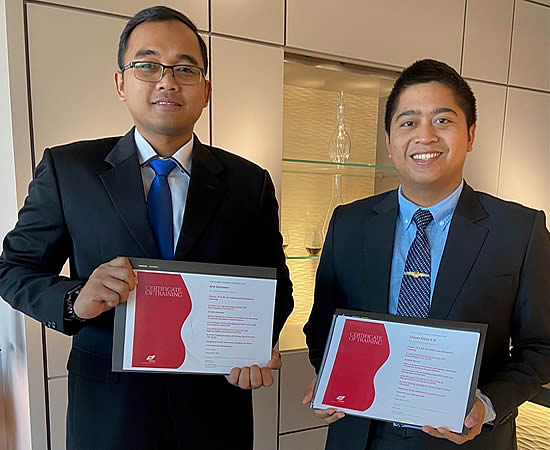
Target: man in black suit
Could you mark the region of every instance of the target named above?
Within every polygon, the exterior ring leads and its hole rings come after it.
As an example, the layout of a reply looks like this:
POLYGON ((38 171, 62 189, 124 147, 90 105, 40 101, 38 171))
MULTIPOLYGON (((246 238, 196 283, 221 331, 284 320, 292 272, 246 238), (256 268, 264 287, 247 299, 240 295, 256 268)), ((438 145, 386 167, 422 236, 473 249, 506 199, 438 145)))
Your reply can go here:
POLYGON ((69 400, 67 420, 67 449, 201 449, 228 448, 251 449, 253 437, 251 389, 273 384, 272 370, 282 365, 276 351, 267 367, 234 368, 227 377, 174 374, 112 373, 111 358, 114 306, 125 301, 137 282, 127 256, 271 267, 277 267, 277 285, 273 343, 276 339, 293 306, 292 289, 278 228, 278 207, 272 182, 267 171, 238 156, 200 143, 192 129, 210 98, 211 86, 207 78, 207 49, 191 21, 181 13, 165 7, 156 7, 143 10, 130 20, 121 35, 115 84, 120 99, 126 103, 136 127, 123 137, 73 143, 45 151, 14 230, 6 236, 0 261, 0 293, 13 307, 63 333, 75 335, 69 361, 69 400), (158 175, 155 163, 161 160, 172 168, 167 176, 172 210, 167 231, 157 232, 146 200, 158 175), (68 257, 71 278, 58 275, 68 257))
MULTIPOLYGON (((468 434, 463 436, 442 428, 435 429, 427 425, 420 430, 395 426, 389 423, 349 416, 335 409, 317 410, 316 414, 330 423, 326 448, 339 450, 453 448, 458 443, 469 449, 516 449, 515 419, 519 405, 533 397, 550 378, 550 277, 546 267, 550 261, 550 240, 544 213, 473 190, 462 178, 465 157, 473 148, 476 124, 475 98, 467 83, 450 67, 434 60, 422 60, 403 70, 387 100, 385 122, 387 148, 402 182, 399 189, 341 206, 334 212, 317 273, 314 304, 305 331, 312 364, 318 373, 333 313, 338 308, 489 324, 475 403, 465 419, 468 434), (415 257, 408 253, 414 247, 425 254, 428 261, 425 277, 427 284, 414 295, 409 295, 411 269, 404 269, 415 257), (426 314, 411 313, 407 305, 426 296, 426 314), (430 217, 425 222, 416 217, 430 217)), ((312 394, 310 386, 303 403, 310 402, 312 394)))

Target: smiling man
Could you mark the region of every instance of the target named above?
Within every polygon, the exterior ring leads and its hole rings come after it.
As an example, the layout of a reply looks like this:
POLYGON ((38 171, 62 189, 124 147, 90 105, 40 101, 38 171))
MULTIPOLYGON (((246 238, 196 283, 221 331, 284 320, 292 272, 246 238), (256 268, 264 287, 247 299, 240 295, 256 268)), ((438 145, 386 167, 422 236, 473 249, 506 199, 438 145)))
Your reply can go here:
MULTIPOLYGON (((398 189, 336 208, 333 214, 317 273, 314 304, 305 331, 312 364, 318 372, 334 311, 339 308, 445 320, 487 323, 488 328, 475 403, 465 419, 468 435, 459 435, 442 428, 434 429, 427 424, 420 430, 349 416, 335 409, 315 410, 316 415, 330 424, 326 448, 332 450, 455 449, 457 443, 468 449, 516 450, 515 420, 518 406, 535 395, 542 385, 550 381, 550 278, 546 266, 550 260, 550 239, 543 213, 473 190, 463 179, 464 161, 474 144, 476 124, 476 101, 468 84, 449 65, 431 60, 421 60, 405 69, 396 82, 386 104, 385 123, 387 149, 402 182, 398 189)), ((304 404, 312 400, 311 386, 306 393, 304 404)))
POLYGON ((278 209, 273 184, 267 171, 233 154, 200 143, 192 129, 209 101, 212 86, 206 78, 208 63, 206 47, 192 22, 185 15, 166 7, 152 7, 140 12, 127 23, 120 38, 118 58, 119 69, 114 76, 118 97, 125 102, 136 126, 123 137, 80 142, 46 150, 14 230, 6 236, 0 261, 0 295, 15 308, 65 334, 74 335, 68 366, 67 450, 93 450, 216 449, 220 448, 253 449, 252 389, 273 384, 272 370, 282 365, 276 351, 267 367, 235 367, 227 377, 177 374, 112 373, 111 359, 114 307, 125 300, 137 284, 127 256, 270 267, 277 267, 277 285, 273 342, 277 341, 280 330, 292 309, 292 289, 278 228, 278 209), (68 258, 71 278, 57 275, 68 258))

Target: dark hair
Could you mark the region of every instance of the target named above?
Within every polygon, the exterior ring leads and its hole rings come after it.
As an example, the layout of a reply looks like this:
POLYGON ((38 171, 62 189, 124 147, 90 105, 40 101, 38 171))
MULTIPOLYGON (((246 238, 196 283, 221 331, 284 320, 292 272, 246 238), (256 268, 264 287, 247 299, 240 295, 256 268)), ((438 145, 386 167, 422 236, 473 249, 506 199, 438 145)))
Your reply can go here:
POLYGON ((204 61, 204 74, 207 74, 208 64, 208 58, 206 46, 202 38, 199 36, 197 28, 191 20, 184 14, 171 8, 163 6, 156 6, 144 9, 130 19, 123 30, 120 37, 118 52, 118 65, 121 70, 124 65, 124 56, 126 52, 129 38, 133 30, 142 23, 151 22, 159 22, 176 20, 183 23, 194 32, 198 40, 203 61, 204 61))
POLYGON ((477 121, 476 104, 476 99, 470 87, 464 79, 451 67, 444 63, 430 59, 425 59, 415 62, 404 70, 396 81, 388 98, 386 103, 385 118, 385 129, 389 136, 390 130, 391 122, 396 110, 400 94, 407 88, 414 85, 432 82, 438 82, 449 88, 453 91, 456 102, 465 114, 468 130, 477 121))

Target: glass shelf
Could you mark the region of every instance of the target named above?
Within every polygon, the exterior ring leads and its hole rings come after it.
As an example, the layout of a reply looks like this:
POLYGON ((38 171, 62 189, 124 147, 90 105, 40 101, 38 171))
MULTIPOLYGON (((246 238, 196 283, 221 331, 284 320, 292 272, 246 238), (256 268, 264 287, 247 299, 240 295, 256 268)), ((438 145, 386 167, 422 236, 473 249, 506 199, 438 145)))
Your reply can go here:
POLYGON ((326 161, 283 158, 282 169, 283 173, 301 173, 325 175, 332 175, 339 174, 347 176, 370 177, 392 177, 396 176, 394 166, 357 163, 348 163, 342 164, 326 161))
POLYGON ((312 260, 319 259, 320 257, 320 255, 309 255, 305 256, 287 256, 286 259, 289 260, 312 260))

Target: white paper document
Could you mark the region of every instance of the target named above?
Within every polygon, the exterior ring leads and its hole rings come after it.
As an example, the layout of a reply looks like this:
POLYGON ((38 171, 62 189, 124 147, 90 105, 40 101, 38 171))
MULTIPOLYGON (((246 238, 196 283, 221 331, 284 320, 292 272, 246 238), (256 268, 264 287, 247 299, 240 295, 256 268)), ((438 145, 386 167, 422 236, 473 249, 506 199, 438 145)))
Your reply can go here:
POLYGON ((133 260, 138 281, 136 289, 132 291, 124 307, 116 311, 115 338, 113 354, 113 369, 123 371, 140 371, 227 374, 232 368, 254 365, 266 366, 271 356, 274 304, 276 283, 274 269, 256 268, 247 268, 240 266, 224 266, 148 260, 133 260), (207 270, 211 273, 197 273, 207 270), (264 276, 267 270, 271 276, 264 276))
POLYGON ((481 324, 470 324, 443 322, 447 327, 432 326, 429 320, 410 319, 415 323, 405 323, 409 319, 401 318, 396 321, 336 315, 316 387, 312 404, 314 408, 333 408, 355 415, 418 426, 429 425, 435 427, 444 426, 459 434, 464 431, 463 423, 474 396, 486 326, 481 324))

